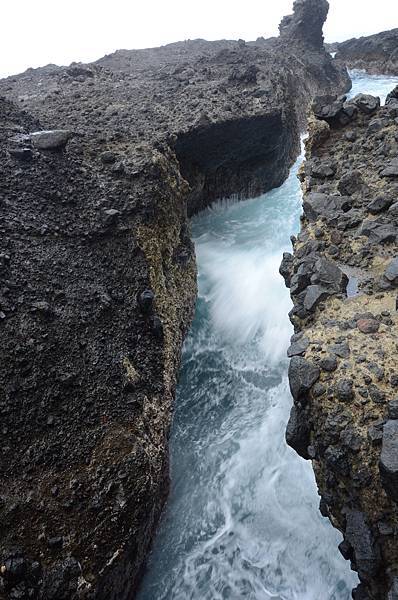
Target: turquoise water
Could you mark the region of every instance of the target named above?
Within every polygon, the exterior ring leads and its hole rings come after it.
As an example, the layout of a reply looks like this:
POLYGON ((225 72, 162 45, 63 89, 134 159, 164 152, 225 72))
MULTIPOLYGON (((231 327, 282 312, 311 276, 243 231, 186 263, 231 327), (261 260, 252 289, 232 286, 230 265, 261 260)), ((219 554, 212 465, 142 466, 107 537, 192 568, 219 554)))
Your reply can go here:
MULTIPOLYGON (((290 236, 299 230, 301 195, 297 174, 301 156, 283 186, 256 199, 237 203, 227 202, 219 203, 194 218, 192 223, 199 268, 199 293, 195 320, 185 344, 171 443, 171 491, 138 600, 348 600, 357 580, 337 550, 341 537, 318 512, 319 499, 311 465, 297 456, 285 443, 284 435, 292 401, 288 389, 286 351, 292 331, 287 315, 291 307, 289 294, 278 271, 282 253, 291 249, 290 236)), ((385 95, 394 85, 394 81, 360 75, 354 75, 354 92, 372 90, 385 95)))

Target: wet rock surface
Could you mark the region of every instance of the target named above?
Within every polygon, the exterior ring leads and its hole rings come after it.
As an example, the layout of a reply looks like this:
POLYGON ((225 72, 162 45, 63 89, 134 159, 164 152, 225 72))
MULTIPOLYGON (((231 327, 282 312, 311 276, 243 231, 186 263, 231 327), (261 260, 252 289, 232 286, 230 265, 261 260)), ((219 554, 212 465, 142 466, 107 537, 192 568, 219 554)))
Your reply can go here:
MULTIPOLYGON (((188 217, 218 198, 233 195, 243 198, 254 196, 282 183, 299 150, 300 127, 305 121, 306 109, 313 95, 349 88, 348 74, 334 63, 322 47, 321 26, 327 5, 324 1, 316 22, 302 23, 306 2, 296 2, 297 13, 289 18, 289 30, 280 38, 252 43, 189 41, 146 51, 119 51, 90 65, 49 66, 0 81, 0 319, 1 339, 0 382, 1 432, 0 489, 0 597, 40 600, 88 599, 127 600, 134 597, 146 557, 168 490, 168 438, 182 343, 193 314, 196 295, 196 267, 188 217)), ((343 279, 335 264, 309 262, 299 280, 324 289, 325 283, 340 292, 343 279)), ((298 388, 301 397, 314 380, 300 369, 298 388)), ((294 353, 307 352, 304 339, 294 353)))
POLYGON ((321 498, 321 510, 344 535, 341 551, 358 573, 361 582, 352 597, 373 600, 385 600, 396 596, 398 569, 398 426, 396 354, 398 349, 397 253, 398 216, 394 207, 398 196, 398 176, 394 171, 398 153, 398 141, 394 89, 385 107, 380 107, 379 99, 361 95, 351 100, 341 97, 325 96, 314 101, 315 116, 310 119, 310 135, 306 145, 306 163, 299 172, 304 194, 301 232, 293 242, 293 254, 286 254, 281 271, 290 290, 294 305, 290 315, 296 331, 291 348, 302 350, 299 356, 292 354, 289 374, 295 406, 287 429, 287 441, 303 457, 312 459, 321 498), (354 294, 348 294, 350 274, 354 271, 358 286, 354 294), (323 292, 316 302, 309 302, 307 296, 314 297, 314 286, 323 292), (332 165, 328 173, 312 165, 332 165), (297 348, 300 339, 306 339, 306 347, 297 348), (316 378, 303 375, 317 372, 316 378))
POLYGON ((335 45, 334 50, 337 51, 336 59, 341 60, 351 68, 363 69, 369 73, 398 75, 398 29, 392 29, 392 30, 365 37, 352 39, 335 45))

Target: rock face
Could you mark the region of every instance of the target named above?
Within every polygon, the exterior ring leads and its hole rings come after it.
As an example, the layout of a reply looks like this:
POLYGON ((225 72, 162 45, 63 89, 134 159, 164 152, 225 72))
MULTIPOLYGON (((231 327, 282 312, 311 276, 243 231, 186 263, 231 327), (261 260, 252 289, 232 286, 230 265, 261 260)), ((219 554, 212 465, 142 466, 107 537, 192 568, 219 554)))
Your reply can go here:
MULTIPOLYGON (((193 41, 145 51, 119 51, 93 64, 61 68, 50 66, 0 81, 0 127, 0 327, 1 331, 0 368, 1 444, 0 481, 0 597, 10 599, 57 600, 80 599, 127 600, 133 598, 168 489, 168 437, 182 342, 192 318, 196 296, 196 268, 188 217, 217 198, 235 194, 244 199, 281 184, 298 152, 300 131, 311 96, 338 88, 342 92, 350 85, 346 72, 337 69, 320 44, 315 47, 293 31, 285 38, 254 43, 193 41)), ((342 286, 342 277, 335 264, 320 262, 305 272, 322 291, 331 279, 337 292, 342 286)), ((313 381, 300 371, 299 395, 313 381)), ((309 26, 321 41, 321 17, 309 26)), ((301 20, 308 15, 305 1, 295 6, 301 20)))
POLYGON ((370 36, 357 39, 355 38, 335 45, 335 50, 337 50, 336 58, 343 62, 351 68, 362 69, 372 74, 383 74, 398 75, 398 29, 394 29, 370 36))
POLYGON ((395 90, 384 107, 380 107, 379 99, 360 95, 349 101, 344 97, 316 98, 306 149, 306 162, 300 173, 304 194, 301 233, 293 242, 293 254, 284 254, 281 271, 290 290, 294 305, 290 317, 296 329, 291 348, 300 350, 300 356, 292 354, 289 375, 294 404, 286 435, 288 443, 305 459, 312 458, 321 498, 321 510, 344 535, 340 550, 358 573, 361 582, 352 597, 370 600, 385 600, 396 597, 398 576, 398 420, 396 356, 398 341, 397 285, 398 213, 394 207, 398 194, 398 174, 393 170, 398 154, 397 118, 398 110, 395 90), (299 347, 298 342, 304 339, 306 344, 299 347))
POLYGON ((287 40, 291 39, 301 41, 308 45, 318 49, 323 47, 323 25, 326 20, 329 9, 329 3, 325 0, 295 0, 293 7, 294 14, 284 17, 279 27, 281 37, 287 40))

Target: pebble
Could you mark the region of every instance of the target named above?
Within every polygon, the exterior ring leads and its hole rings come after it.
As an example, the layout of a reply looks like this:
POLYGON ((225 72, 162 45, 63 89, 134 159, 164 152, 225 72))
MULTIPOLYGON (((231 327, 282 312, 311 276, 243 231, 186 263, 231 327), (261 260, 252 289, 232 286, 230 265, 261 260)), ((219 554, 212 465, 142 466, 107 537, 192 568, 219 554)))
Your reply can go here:
POLYGON ((372 334, 378 332, 380 327, 380 323, 374 319, 361 319, 357 321, 357 327, 362 333, 367 334, 372 334))

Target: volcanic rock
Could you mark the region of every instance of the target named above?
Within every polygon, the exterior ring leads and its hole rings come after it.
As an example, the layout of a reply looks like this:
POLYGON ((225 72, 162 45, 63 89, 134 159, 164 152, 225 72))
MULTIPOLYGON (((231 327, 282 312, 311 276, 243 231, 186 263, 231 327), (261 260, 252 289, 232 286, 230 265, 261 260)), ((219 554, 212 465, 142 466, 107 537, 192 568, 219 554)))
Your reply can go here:
POLYGON ((30 138, 35 148, 39 150, 57 150, 65 147, 67 143, 73 135, 71 131, 65 130, 49 130, 47 131, 42 131, 34 132, 30 134, 30 138))
POLYGON ((305 401, 307 394, 316 381, 319 379, 320 373, 318 367, 303 358, 295 355, 290 361, 289 370, 289 382, 292 395, 295 401, 305 401))
POLYGON ((382 450, 380 458, 380 473, 383 485, 388 495, 396 502, 398 502, 398 420, 389 420, 384 426, 383 431, 382 446, 382 450))
POLYGON ((354 38, 336 45, 337 50, 336 59, 345 63, 348 67, 358 69, 364 70, 372 74, 383 74, 398 75, 398 29, 394 29, 366 37, 362 37, 358 39, 354 38))

